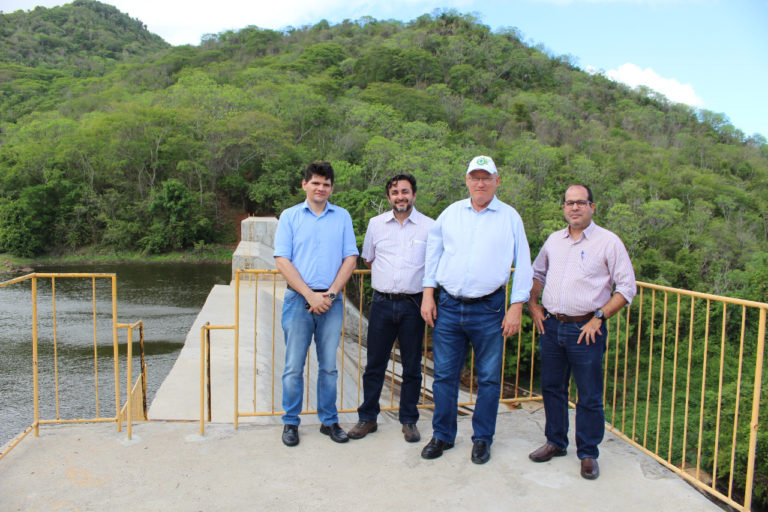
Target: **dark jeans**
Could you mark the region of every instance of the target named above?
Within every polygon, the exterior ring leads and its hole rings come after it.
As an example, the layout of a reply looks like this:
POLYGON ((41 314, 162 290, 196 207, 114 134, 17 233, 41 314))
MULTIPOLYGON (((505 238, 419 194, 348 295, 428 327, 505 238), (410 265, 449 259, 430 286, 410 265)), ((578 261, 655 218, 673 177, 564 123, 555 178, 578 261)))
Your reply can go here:
POLYGON ((421 367, 422 345, 425 323, 420 314, 421 302, 421 295, 403 300, 391 300, 375 291, 369 317, 367 345, 367 363, 363 377, 364 399, 358 410, 360 421, 375 422, 380 411, 379 401, 388 364, 394 341, 397 337, 401 358, 403 371, 400 398, 399 421, 404 424, 417 423, 419 416, 417 407, 421 383, 421 367))
POLYGON ((445 442, 454 443, 457 431, 457 406, 460 377, 470 342, 475 352, 475 371, 478 381, 476 400, 473 415, 473 441, 482 440, 492 444, 494 434, 499 403, 503 348, 502 323, 505 313, 504 308, 505 294, 502 290, 485 300, 469 304, 463 303, 452 298, 446 293, 440 293, 437 302, 437 318, 433 332, 434 382, 433 386, 435 407, 433 418, 433 436, 445 442))
POLYGON ((595 458, 599 457, 598 444, 603 440, 605 423, 603 404, 603 355, 606 349, 607 331, 605 325, 601 328, 602 334, 596 337, 596 342, 588 346, 584 340, 577 345, 577 341, 584 323, 565 323, 551 317, 544 321, 545 334, 540 335, 539 342, 542 366, 542 392, 546 417, 545 435, 548 443, 560 449, 565 449, 568 445, 567 435, 569 426, 568 405, 568 386, 572 372, 578 391, 578 400, 576 406, 576 434, 577 456, 581 459, 588 457, 595 458))

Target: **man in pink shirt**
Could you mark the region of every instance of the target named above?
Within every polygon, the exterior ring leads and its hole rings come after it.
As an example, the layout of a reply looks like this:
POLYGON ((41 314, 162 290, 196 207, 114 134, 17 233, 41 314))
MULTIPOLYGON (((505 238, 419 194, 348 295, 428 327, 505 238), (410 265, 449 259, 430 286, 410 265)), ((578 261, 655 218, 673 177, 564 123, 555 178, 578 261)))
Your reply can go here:
POLYGON ((599 476, 598 447, 604 436, 603 383, 602 368, 607 336, 605 321, 631 302, 636 292, 635 276, 628 253, 618 236, 591 221, 596 207, 589 186, 572 184, 566 191, 563 206, 567 227, 550 235, 533 264, 533 284, 528 305, 531 316, 538 331, 542 370, 542 392, 546 417, 545 434, 547 442, 528 456, 535 462, 546 462, 553 457, 566 455, 568 426, 568 387, 572 372, 579 392, 576 410, 576 433, 577 455, 581 462, 581 477, 594 480, 599 476))
POLYGON ((363 376, 364 400, 358 409, 359 421, 347 434, 352 439, 360 439, 377 429, 377 418, 380 411, 379 401, 393 344, 397 337, 403 371, 400 397, 399 418, 406 442, 417 442, 421 438, 416 424, 419 417, 417 406, 421 383, 421 360, 425 323, 420 313, 422 298, 422 280, 424 276, 427 237, 434 220, 417 211, 414 205, 417 189, 416 179, 411 174, 400 174, 391 178, 385 185, 386 196, 393 209, 370 219, 361 255, 366 265, 372 269, 371 282, 374 292, 369 317, 367 344, 367 365, 363 376))

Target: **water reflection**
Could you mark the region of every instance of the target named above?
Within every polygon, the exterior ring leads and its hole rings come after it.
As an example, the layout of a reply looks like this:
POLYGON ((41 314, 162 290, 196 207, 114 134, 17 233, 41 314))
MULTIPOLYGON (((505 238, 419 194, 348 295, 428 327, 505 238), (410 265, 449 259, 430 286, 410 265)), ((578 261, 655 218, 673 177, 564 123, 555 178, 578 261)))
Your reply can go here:
MULTIPOLYGON (((58 361, 59 397, 58 414, 63 418, 95 417, 97 408, 100 416, 113 416, 115 410, 112 330, 111 279, 96 278, 95 328, 98 345, 94 350, 94 315, 91 279, 57 278, 55 282, 57 350, 54 354, 51 279, 38 280, 39 369, 40 381, 40 418, 55 418, 57 409, 54 391, 54 356, 58 361), (98 383, 95 378, 94 351, 97 353, 98 383), (94 397, 97 385, 99 397, 98 405, 94 397)), ((213 285, 229 283, 230 264, 155 264, 139 263, 52 267, 35 267, 36 272, 97 273, 117 273, 118 322, 143 320, 148 372, 148 398, 149 402, 174 363, 188 331, 213 285)), ((0 288, 0 446, 32 423, 32 315, 30 282, 0 288)), ((126 330, 119 333, 121 355, 126 351, 126 330)), ((125 388, 124 356, 121 360, 121 388, 125 388)), ((0 274, 0 282, 17 276, 0 274)), ((134 359, 134 371, 138 373, 138 359, 134 359)))

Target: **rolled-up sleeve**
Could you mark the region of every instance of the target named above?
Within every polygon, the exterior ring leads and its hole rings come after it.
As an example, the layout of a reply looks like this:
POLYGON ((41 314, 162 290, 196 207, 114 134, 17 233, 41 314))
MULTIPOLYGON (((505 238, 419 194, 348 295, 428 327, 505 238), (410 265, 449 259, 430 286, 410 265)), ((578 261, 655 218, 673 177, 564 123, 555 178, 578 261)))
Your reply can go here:
POLYGON ((515 240, 514 259, 514 269, 512 289, 510 295, 510 303, 525 302, 529 299, 532 283, 533 273, 530 255, 530 251, 522 219, 518 219, 514 225, 514 236, 515 240))
POLYGON ((342 258, 346 258, 350 256, 356 256, 360 254, 357 248, 355 235, 351 217, 349 213, 345 210, 341 210, 345 213, 344 225, 343 244, 343 249, 342 258))
POLYGON ((364 260, 370 262, 374 260, 375 256, 375 247, 373 241, 373 233, 374 219, 370 219, 368 225, 365 236, 361 255, 364 260))
POLYGON ((439 216, 430 229, 428 234, 425 261, 425 273, 422 283, 423 287, 437 287, 436 275, 438 265, 444 249, 443 244, 442 233, 443 213, 439 216))
POLYGON ((549 265, 548 256, 548 242, 546 242, 535 259, 532 266, 533 279, 535 279, 544 285, 546 284, 546 277, 549 265))
POLYGON ((627 251, 621 240, 615 236, 610 250, 606 252, 611 275, 615 284, 615 292, 621 294, 626 300, 629 305, 636 294, 637 288, 635 276, 631 261, 627 251))
POLYGON ((290 211, 285 209, 280 216, 274 239, 274 250, 273 257, 284 257, 292 261, 293 233, 291 226, 290 211))

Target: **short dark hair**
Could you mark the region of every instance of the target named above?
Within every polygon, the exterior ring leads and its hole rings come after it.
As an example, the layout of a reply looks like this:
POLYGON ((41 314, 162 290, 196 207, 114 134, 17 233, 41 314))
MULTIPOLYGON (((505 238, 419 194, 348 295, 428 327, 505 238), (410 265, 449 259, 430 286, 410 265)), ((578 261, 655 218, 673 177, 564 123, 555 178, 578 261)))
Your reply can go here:
POLYGON ((304 172, 304 181, 309 182, 312 178, 313 175, 318 175, 329 179, 333 186, 335 176, 334 171, 330 163, 326 161, 316 161, 310 163, 306 168, 304 172))
MULTIPOLYGON (((572 187, 576 186, 584 188, 587 191, 588 195, 588 200, 590 203, 594 203, 593 194, 591 189, 588 185, 579 183, 575 183, 570 185, 566 188, 566 191, 572 187)), ((565 201, 565 194, 564 192, 563 201, 565 201)))
POLYGON ((393 184, 397 182, 402 180, 407 181, 410 183, 412 189, 412 193, 416 194, 417 190, 417 186, 415 177, 409 174, 398 174, 389 179, 386 183, 385 188, 385 192, 388 197, 389 195, 389 191, 393 184))

